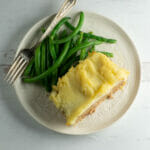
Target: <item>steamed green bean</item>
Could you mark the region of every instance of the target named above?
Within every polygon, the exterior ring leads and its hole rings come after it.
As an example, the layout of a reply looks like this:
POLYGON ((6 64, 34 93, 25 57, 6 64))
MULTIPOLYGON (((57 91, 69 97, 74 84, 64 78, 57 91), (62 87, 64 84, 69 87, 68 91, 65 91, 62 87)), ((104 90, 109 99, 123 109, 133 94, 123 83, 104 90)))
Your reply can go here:
POLYGON ((47 69, 49 70, 47 70, 41 74, 32 78, 25 78, 23 79, 25 83, 26 82, 30 82, 28 83, 32 82, 36 82, 46 77, 59 67, 64 59, 69 49, 70 43, 70 41, 68 41, 65 45, 63 50, 60 55, 56 61, 52 66, 47 69))
MULTIPOLYGON (((89 37, 87 38, 93 39, 104 42, 109 43, 116 43, 116 40, 114 39, 108 39, 104 37, 99 36, 91 34, 92 33, 84 33, 83 36, 85 37, 89 37)), ((72 25, 67 21, 66 23, 65 21, 65 24, 68 28, 72 30, 72 31, 75 30, 75 27, 72 25)), ((81 32, 80 30, 79 34, 81 32)))
POLYGON ((63 38, 59 40, 55 40, 54 43, 61 44, 59 43, 64 43, 72 39, 72 37, 76 35, 80 30, 83 24, 84 20, 84 14, 82 11, 80 14, 80 19, 77 26, 69 36, 68 34, 68 36, 63 38))

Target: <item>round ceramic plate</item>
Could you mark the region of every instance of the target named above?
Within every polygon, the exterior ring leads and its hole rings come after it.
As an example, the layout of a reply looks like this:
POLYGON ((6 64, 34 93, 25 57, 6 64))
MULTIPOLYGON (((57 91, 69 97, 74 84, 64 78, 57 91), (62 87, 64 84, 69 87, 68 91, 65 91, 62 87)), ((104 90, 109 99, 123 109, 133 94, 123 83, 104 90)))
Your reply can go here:
MULTIPOLYGON (((130 74, 126 85, 123 90, 118 91, 111 100, 106 100, 101 104, 99 106, 93 114, 88 116, 83 120, 74 126, 65 126, 65 120, 63 116, 54 106, 49 99, 49 93, 46 92, 45 89, 35 84, 26 84, 21 81, 21 79, 17 79, 14 85, 17 94, 21 103, 27 112, 37 121, 41 124, 50 129, 62 133, 76 135, 89 134, 100 130, 104 128, 109 126, 117 120, 126 112, 133 101, 137 93, 140 81, 140 67, 139 58, 135 47, 133 43, 124 31, 115 23, 107 18, 95 13, 85 12, 85 20, 83 25, 82 30, 87 32, 92 31, 94 34, 104 36, 104 37, 117 39, 117 44, 103 44, 96 47, 97 50, 108 51, 114 53, 113 61, 120 66, 125 68, 130 71, 130 74)), ((46 17, 33 26, 25 36, 20 44, 17 52, 24 48, 29 48, 38 40, 41 35, 41 27, 46 26, 50 23, 52 17, 46 17)), ((72 18, 72 23, 76 24, 78 20, 78 11, 70 14, 72 18)))

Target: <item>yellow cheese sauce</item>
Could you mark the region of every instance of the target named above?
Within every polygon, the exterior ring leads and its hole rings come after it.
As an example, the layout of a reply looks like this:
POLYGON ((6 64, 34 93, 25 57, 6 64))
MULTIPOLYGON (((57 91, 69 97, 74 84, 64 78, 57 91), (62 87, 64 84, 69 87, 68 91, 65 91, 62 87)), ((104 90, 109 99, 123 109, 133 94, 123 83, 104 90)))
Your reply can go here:
POLYGON ((84 61, 80 61, 80 63, 75 67, 70 68, 68 72, 61 78, 58 81, 57 86, 54 86, 52 91, 50 94, 50 100, 53 101, 56 106, 59 110, 63 111, 66 117, 68 125, 72 125, 74 122, 78 117, 92 102, 97 95, 101 96, 107 93, 117 82, 122 80, 126 80, 129 73, 128 71, 124 69, 119 67, 114 63, 106 56, 103 54, 96 52, 94 52, 89 54, 89 55, 84 61))

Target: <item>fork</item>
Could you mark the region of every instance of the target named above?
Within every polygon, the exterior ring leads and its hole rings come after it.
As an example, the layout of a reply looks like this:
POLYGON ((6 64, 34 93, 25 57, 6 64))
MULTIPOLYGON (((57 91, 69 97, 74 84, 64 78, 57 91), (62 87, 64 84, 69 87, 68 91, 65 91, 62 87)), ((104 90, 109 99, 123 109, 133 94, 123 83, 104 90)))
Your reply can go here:
POLYGON ((9 70, 4 79, 10 84, 12 85, 16 80, 16 79, 22 75, 30 60, 33 55, 33 53, 36 48, 50 33, 55 26, 68 12, 75 4, 76 2, 76 0, 65 0, 65 1, 54 18, 47 29, 39 40, 36 44, 36 45, 29 49, 25 49, 21 50, 17 56, 15 58, 9 70))

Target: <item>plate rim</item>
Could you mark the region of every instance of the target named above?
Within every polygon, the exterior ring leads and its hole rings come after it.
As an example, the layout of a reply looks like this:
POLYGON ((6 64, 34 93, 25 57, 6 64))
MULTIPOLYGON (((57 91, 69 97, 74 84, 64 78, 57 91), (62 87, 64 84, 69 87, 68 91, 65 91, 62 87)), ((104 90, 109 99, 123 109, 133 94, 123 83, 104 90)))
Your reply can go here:
MULTIPOLYGON (((134 99, 135 100, 139 90, 141 82, 141 63, 139 55, 136 47, 134 43, 124 28, 119 25, 119 24, 112 20, 108 17, 102 15, 98 13, 83 10, 83 11, 85 14, 87 13, 91 14, 96 15, 111 23, 112 24, 114 24, 118 29, 122 31, 122 32, 128 39, 131 43, 134 48, 133 50, 136 56, 134 57, 137 59, 138 73, 139 78, 138 81, 136 91, 133 96, 132 100, 125 110, 121 113, 117 119, 115 119, 109 124, 104 126, 103 128, 83 133, 73 133, 62 131, 52 128, 50 128, 47 124, 43 122, 37 117, 28 110, 24 105, 20 99, 16 89, 15 84, 14 85, 15 91, 19 101, 26 112, 36 121, 41 125, 52 131, 54 131, 58 133, 69 135, 84 135, 91 134, 102 131, 103 130, 109 127, 115 123, 122 118, 129 109, 133 103, 134 99)), ((36 26, 42 22, 43 22, 54 15, 54 14, 50 15, 49 15, 45 17, 44 17, 38 21, 32 26, 30 28, 23 37, 18 47, 15 55, 21 50, 22 44, 23 44, 25 40, 36 26)), ((71 11, 71 14, 74 14, 80 12, 80 10, 74 10, 76 11, 71 11)))

